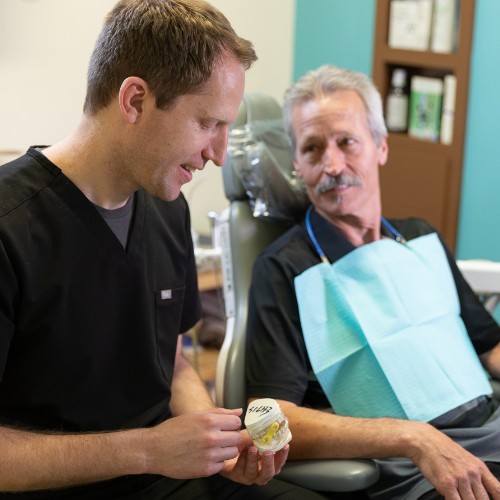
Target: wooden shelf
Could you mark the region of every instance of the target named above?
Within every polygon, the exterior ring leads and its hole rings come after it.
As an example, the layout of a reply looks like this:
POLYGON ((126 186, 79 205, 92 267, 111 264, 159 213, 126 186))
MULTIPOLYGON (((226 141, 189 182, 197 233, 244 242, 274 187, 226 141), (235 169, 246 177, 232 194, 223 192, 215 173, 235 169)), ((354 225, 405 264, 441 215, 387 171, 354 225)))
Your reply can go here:
POLYGON ((222 272, 220 268, 216 268, 218 269, 199 271, 198 274, 198 285, 199 291, 203 291, 215 289, 222 287, 222 272))
POLYGON ((445 54, 431 52, 396 49, 388 46, 390 0, 377 0, 376 23, 373 64, 373 79, 385 102, 389 89, 393 68, 400 67, 407 69, 409 77, 416 74, 442 77, 447 74, 455 74, 457 81, 453 143, 449 145, 416 139, 404 134, 390 133, 389 138, 389 161, 381 170, 382 201, 385 215, 396 218, 414 216, 426 218, 441 233, 451 249, 455 250, 463 161, 463 146, 465 142, 470 60, 474 18, 475 0, 459 1, 459 10, 458 43, 456 52, 445 54))
POLYGON ((451 149, 451 146, 442 144, 438 142, 423 140, 409 136, 405 133, 389 133, 389 145, 391 148, 404 149, 417 149, 422 150, 429 154, 441 154, 451 149))
POLYGON ((396 49, 385 46, 381 46, 379 56, 389 64, 415 67, 420 68, 429 68, 450 73, 455 73, 461 62, 459 53, 443 54, 426 51, 419 51, 396 49))

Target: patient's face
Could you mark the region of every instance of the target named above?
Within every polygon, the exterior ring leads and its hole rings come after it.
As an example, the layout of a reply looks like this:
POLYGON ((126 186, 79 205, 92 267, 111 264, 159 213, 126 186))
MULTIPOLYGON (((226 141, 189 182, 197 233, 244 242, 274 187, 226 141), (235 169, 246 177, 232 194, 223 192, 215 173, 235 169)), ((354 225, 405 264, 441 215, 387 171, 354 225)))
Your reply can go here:
POLYGON ((293 111, 292 122, 296 138, 295 167, 297 174, 303 178, 309 196, 316 209, 326 218, 334 223, 338 218, 352 215, 364 219, 375 213, 379 213, 380 203, 379 173, 377 168, 387 161, 387 141, 383 139, 380 146, 376 145, 368 127, 365 108, 362 100, 355 91, 341 90, 320 99, 296 106, 293 111))

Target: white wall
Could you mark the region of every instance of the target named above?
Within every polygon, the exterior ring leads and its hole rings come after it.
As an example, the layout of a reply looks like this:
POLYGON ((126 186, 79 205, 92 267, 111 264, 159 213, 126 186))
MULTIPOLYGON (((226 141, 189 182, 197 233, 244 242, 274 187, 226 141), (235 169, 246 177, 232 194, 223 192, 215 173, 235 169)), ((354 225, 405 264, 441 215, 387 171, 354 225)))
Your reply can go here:
MULTIPOLYGON (((212 0, 211 3, 221 10, 228 18, 239 35, 253 41, 259 59, 247 73, 246 92, 260 92, 274 96, 281 104, 284 91, 290 85, 292 77, 293 40, 295 0, 212 0)), ((194 229, 206 235, 210 230, 207 214, 210 210, 221 211, 228 205, 223 190, 220 170, 208 164, 204 171, 196 174, 194 181, 184 186, 183 190, 189 201, 194 229)))
MULTIPOLYGON (((24 151, 31 144, 51 144, 68 134, 79 120, 84 99, 87 64, 104 17, 116 0, 0 0, 0 103, 2 114, 0 125, 0 164, 2 151, 24 151)), ((268 93, 281 101, 283 93, 291 81, 294 14, 294 0, 212 0, 213 4, 225 13, 238 34, 253 41, 260 60, 247 74, 247 91, 268 93)), ((195 179, 183 188, 192 209, 193 227, 200 232, 209 233, 209 224, 206 214, 211 210, 221 211, 226 205, 219 170, 208 164, 204 172, 196 174, 195 179)))

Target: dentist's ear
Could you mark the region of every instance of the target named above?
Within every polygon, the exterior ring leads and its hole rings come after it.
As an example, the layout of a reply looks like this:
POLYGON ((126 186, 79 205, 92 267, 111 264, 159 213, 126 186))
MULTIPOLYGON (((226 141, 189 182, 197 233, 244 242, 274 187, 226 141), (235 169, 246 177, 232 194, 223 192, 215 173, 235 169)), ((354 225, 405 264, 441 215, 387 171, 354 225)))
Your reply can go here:
POLYGON ((119 92, 119 105, 122 114, 127 123, 132 124, 137 123, 139 120, 143 111, 143 106, 145 97, 148 91, 148 85, 144 80, 138 77, 127 77, 122 83, 119 92))

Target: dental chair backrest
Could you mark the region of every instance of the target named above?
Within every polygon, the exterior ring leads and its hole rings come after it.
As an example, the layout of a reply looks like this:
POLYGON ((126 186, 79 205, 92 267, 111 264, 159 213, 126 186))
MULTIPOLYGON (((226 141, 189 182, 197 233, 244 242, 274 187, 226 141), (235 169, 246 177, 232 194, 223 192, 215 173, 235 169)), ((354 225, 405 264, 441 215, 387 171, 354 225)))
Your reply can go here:
POLYGON ((229 143, 228 159, 222 169, 225 195, 230 202, 229 209, 222 215, 219 228, 222 251, 222 266, 227 323, 225 338, 219 354, 216 376, 216 401, 218 405, 231 408, 246 407, 245 380, 245 342, 248 294, 253 263, 261 251, 292 225, 296 216, 305 210, 307 203, 306 194, 294 183, 292 158, 282 125, 282 113, 280 105, 271 97, 260 94, 245 94, 237 119, 233 126, 229 143))
MULTIPOLYGON (((281 122, 282 113, 279 104, 273 98, 259 94, 246 94, 240 107, 238 118, 231 132, 226 163, 222 169, 225 194, 231 204, 217 220, 222 255, 221 259, 227 322, 225 337, 218 358, 216 373, 216 402, 218 406, 229 408, 246 408, 245 375, 245 344, 248 294, 250 285, 253 263, 262 250, 292 225, 305 211, 309 200, 293 175, 292 155, 281 122)), ((356 498, 365 498, 363 491, 379 479, 379 469, 376 463, 367 459, 332 460, 331 459, 287 462, 279 475, 280 479, 317 491, 340 492, 356 492, 356 498)))

